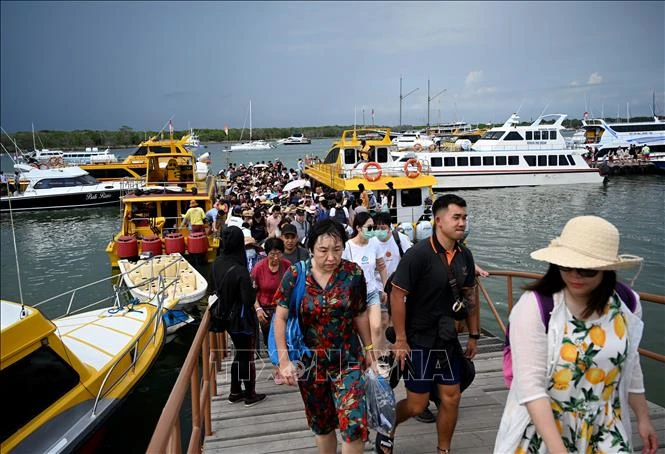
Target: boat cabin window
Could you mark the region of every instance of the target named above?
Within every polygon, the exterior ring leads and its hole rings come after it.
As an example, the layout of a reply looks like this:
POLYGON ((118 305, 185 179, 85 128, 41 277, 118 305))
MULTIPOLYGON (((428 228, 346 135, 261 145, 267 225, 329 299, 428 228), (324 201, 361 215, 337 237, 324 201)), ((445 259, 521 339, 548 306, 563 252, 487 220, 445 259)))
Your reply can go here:
POLYGON ((470 162, 471 166, 480 166, 481 164, 481 157, 479 156, 473 156, 472 158, 471 156, 470 162))
POLYGON ((567 159, 565 155, 559 155, 558 158, 558 165, 562 166, 563 165, 568 165, 568 163, 567 159))
POLYGON ((145 146, 141 146, 143 147, 139 147, 134 153, 131 154, 134 156, 143 156, 147 155, 148 151, 148 148, 145 146))
POLYGON ((546 166, 547 164, 547 156, 541 155, 539 155, 538 158, 538 166, 546 166))
POLYGON ((534 155, 525 155, 524 158, 528 165, 531 166, 535 166, 536 164, 536 156, 534 155))
POLYGON ((448 167, 452 167, 455 166, 455 158, 453 157, 448 157, 444 158, 444 165, 448 167))
POLYGON ((100 168, 98 169, 89 169, 88 172, 94 177, 99 179, 103 178, 107 179, 114 178, 137 178, 141 176, 138 173, 130 171, 124 168, 110 169, 106 169, 100 168))
POLYGON ((489 140, 498 140, 504 135, 505 131, 488 131, 483 137, 482 135, 482 139, 489 140))
POLYGON ((0 394, 4 408, 11 409, 11 417, 3 417, 0 426, 0 443, 4 441, 76 386, 79 382, 80 378, 77 372, 48 346, 43 346, 0 372, 0 394))
POLYGON ((354 164, 356 161, 356 150, 353 148, 347 148, 345 149, 344 150, 344 164, 354 164))
POLYGON ((640 132, 661 131, 665 131, 665 123, 652 123, 654 124, 628 125, 618 125, 614 124, 610 126, 614 131, 619 132, 640 132))
POLYGON ((423 203, 422 192, 421 188, 413 188, 409 189, 405 189, 401 190, 401 207, 408 207, 421 206, 423 203))
POLYGON ((468 157, 457 157, 457 166, 468 166, 468 157))
POLYGON ((169 153, 178 152, 176 148, 174 146, 173 150, 170 146, 150 146, 148 150, 152 153, 159 154, 165 154, 169 153))
POLYGON ((508 164, 511 165, 519 165, 519 156, 511 155, 512 156, 508 156, 508 164))
POLYGON ((339 152, 339 148, 333 148, 327 155, 325 158, 324 163, 327 164, 332 164, 336 163, 338 158, 339 152))
POLYGON ((376 149, 376 162, 383 163, 387 163, 389 159, 389 151, 387 147, 380 147, 376 149))
POLYGON ((556 140, 557 138, 557 131, 549 131, 549 134, 550 140, 556 140))
POLYGON ((548 165, 552 166, 556 166, 557 164, 558 157, 555 155, 552 155, 548 156, 548 165))
POLYGON ((517 140, 521 141, 524 140, 523 138, 518 132, 514 131, 510 131, 506 136, 506 137, 503 139, 508 141, 508 140, 512 141, 517 140))
POLYGON ((431 166, 434 167, 441 167, 443 163, 442 161, 443 161, 441 157, 431 157, 430 160, 431 166))
POLYGON ((483 165, 486 166, 490 166, 494 165, 494 157, 492 156, 484 156, 482 159, 483 165))
POLYGON ((549 131, 541 131, 541 139, 544 140, 548 140, 549 136, 549 131))
POLYGON ((535 131, 533 132, 534 138, 533 136, 534 140, 541 140, 541 135, 540 131, 535 131))
POLYGON ((496 165, 506 165, 507 161, 507 160, 506 156, 497 156, 496 155, 495 160, 496 165))
POLYGON ((570 165, 575 165, 575 163, 572 155, 567 155, 570 165))

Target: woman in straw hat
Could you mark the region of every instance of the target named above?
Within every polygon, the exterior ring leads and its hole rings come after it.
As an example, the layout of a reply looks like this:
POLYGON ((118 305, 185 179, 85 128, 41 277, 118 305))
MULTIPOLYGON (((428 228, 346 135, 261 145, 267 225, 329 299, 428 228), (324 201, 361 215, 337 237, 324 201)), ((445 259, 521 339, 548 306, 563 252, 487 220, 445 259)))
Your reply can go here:
POLYGON ((550 263, 547 272, 539 281, 529 285, 510 315, 510 339, 514 377, 496 440, 495 453, 531 452, 552 453, 579 452, 633 452, 631 423, 627 405, 634 411, 645 453, 656 453, 657 437, 649 417, 638 350, 642 333, 641 308, 638 295, 629 288, 622 292, 625 300, 631 300, 631 309, 615 290, 617 283, 616 271, 638 265, 643 260, 637 256, 619 255, 619 232, 612 224, 597 216, 582 216, 569 220, 559 237, 552 240, 549 246, 531 253, 533 259, 550 263), (540 313, 542 300, 552 297, 553 307, 546 327, 540 313))

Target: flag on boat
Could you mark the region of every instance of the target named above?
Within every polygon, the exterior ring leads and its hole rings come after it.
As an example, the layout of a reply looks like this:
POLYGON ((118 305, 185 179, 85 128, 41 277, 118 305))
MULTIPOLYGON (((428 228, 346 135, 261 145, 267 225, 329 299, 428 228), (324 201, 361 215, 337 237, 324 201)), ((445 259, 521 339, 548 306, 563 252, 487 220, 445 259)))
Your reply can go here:
POLYGON ((227 137, 228 137, 229 133, 228 125, 225 125, 224 127, 224 131, 227 137))
POLYGON ((168 125, 169 126, 169 130, 171 134, 174 132, 174 128, 173 127, 172 122, 170 119, 168 125))

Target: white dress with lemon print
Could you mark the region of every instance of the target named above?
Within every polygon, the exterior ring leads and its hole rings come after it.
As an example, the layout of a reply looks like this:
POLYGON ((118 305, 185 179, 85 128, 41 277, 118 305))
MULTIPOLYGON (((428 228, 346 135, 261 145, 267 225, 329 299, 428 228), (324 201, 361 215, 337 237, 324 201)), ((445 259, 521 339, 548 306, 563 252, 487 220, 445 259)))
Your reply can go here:
MULTIPOLYGON (((627 341, 624 316, 621 311, 620 303, 616 297, 612 297, 604 313, 599 319, 591 321, 576 320, 566 308, 568 317, 557 363, 549 383, 548 391, 556 424, 568 452, 585 453, 631 453, 630 434, 627 434, 622 422, 618 391, 618 387, 627 353, 627 341)), ((533 424, 529 423, 515 453, 546 453, 547 449, 542 439, 537 433, 533 424)))

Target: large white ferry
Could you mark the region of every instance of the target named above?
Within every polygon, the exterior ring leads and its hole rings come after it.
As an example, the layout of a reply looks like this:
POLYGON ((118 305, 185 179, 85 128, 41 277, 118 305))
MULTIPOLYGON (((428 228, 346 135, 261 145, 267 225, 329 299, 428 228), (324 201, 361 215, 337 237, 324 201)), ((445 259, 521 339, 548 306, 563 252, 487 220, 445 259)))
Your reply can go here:
POLYGON ((566 149, 566 143, 561 131, 565 129, 562 124, 567 115, 561 114, 543 115, 527 126, 519 126, 519 117, 514 113, 501 127, 492 128, 479 140, 473 146, 472 151, 464 152, 459 151, 407 152, 391 150, 390 154, 391 160, 404 165, 411 159, 416 159, 425 170, 436 178, 435 190, 449 190, 456 189, 593 183, 601 184, 603 179, 598 170, 590 167, 582 156, 584 150, 566 149))
POLYGON ((582 128, 585 132, 585 138, 584 143, 580 146, 587 147, 596 147, 598 151, 607 150, 615 150, 619 148, 627 148, 633 145, 640 148, 648 144, 651 151, 665 151, 665 122, 657 117, 654 117, 654 121, 646 122, 608 123, 601 119, 594 119, 584 120, 582 128))

